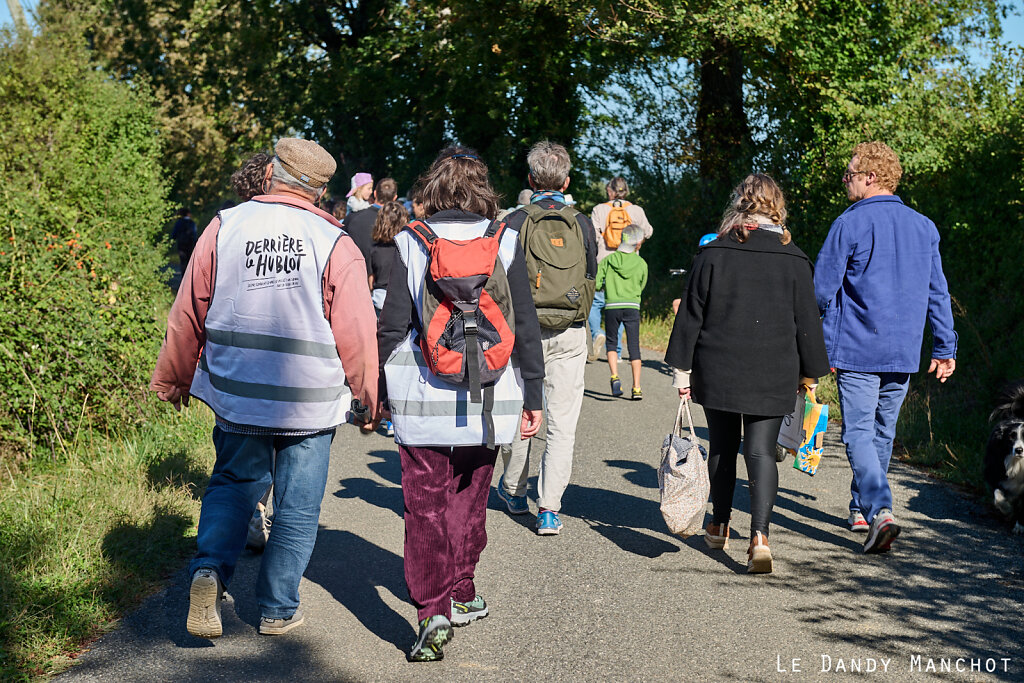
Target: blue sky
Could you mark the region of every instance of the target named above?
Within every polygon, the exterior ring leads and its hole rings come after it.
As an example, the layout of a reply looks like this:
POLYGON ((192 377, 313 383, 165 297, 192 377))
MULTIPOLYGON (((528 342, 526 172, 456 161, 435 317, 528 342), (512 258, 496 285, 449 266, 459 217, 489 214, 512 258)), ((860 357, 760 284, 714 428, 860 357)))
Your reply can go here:
MULTIPOLYGON (((1011 0, 1010 4, 1014 9, 1012 14, 1004 20, 1003 25, 1004 32, 1003 41, 1024 47, 1024 0, 1011 0)), ((11 17, 6 0, 0 0, 0 24, 11 24, 11 17)), ((32 9, 37 5, 37 0, 20 0, 26 11, 26 15, 30 17, 32 9)))

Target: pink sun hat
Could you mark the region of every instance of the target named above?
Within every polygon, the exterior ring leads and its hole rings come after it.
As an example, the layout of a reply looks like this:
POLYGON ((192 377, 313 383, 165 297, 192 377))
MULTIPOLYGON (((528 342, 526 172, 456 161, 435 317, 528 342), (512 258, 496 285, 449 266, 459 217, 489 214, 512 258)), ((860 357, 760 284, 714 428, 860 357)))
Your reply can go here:
POLYGON ((358 188, 368 183, 372 183, 373 181, 371 174, 363 172, 355 174, 351 179, 351 188, 345 197, 351 197, 358 188))

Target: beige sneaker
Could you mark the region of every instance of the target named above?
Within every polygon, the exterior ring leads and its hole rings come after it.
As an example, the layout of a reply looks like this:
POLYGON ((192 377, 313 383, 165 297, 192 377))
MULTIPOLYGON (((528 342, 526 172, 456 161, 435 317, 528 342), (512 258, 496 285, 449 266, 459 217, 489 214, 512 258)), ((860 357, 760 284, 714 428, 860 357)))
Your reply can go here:
POLYGON ((264 549, 269 538, 271 523, 267 516, 267 508, 261 503, 257 503, 257 506, 248 523, 246 547, 254 552, 262 552, 264 549))
POLYGON ((193 575, 190 590, 190 604, 187 619, 187 631, 194 636, 204 638, 213 638, 222 636, 221 603, 222 587, 216 571, 209 568, 199 568, 193 575))
POLYGON ((728 523, 724 524, 712 524, 707 525, 705 532, 704 539, 707 546, 712 549, 724 549, 728 547, 729 531, 729 527, 728 523))
POLYGON ((297 609, 291 617, 279 619, 274 619, 266 617, 261 618, 259 629, 259 633, 265 635, 279 635, 284 634, 301 625, 305 619, 301 609, 297 609))
POLYGON ((748 556, 747 569, 748 573, 771 573, 773 570, 773 558, 765 536, 760 531, 754 532, 754 536, 748 549, 748 556))

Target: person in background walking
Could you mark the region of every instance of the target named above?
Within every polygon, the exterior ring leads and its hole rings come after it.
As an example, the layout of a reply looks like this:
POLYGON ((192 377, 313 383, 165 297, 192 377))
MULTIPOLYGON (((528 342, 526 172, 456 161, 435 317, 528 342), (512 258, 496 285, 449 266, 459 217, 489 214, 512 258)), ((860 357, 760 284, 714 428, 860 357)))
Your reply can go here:
MULTIPOLYGON (((547 422, 545 446, 540 461, 537 489, 539 510, 536 525, 537 535, 558 535, 563 527, 560 515, 562 497, 571 477, 577 425, 583 401, 587 346, 586 319, 593 297, 597 266, 594 232, 586 216, 565 204, 563 192, 569 188, 571 161, 565 146, 542 140, 528 152, 529 181, 534 189, 530 203, 505 217, 510 230, 517 230, 525 253, 531 292, 541 327, 544 362, 544 411, 547 422)), ((529 513, 526 494, 532 441, 518 440, 502 451, 504 471, 496 491, 513 515, 529 513)))
POLYGON ((198 238, 196 225, 188 208, 184 207, 177 212, 179 217, 174 224, 171 237, 176 243, 182 273, 184 273, 193 252, 198 238))
MULTIPOLYGON (((629 194, 629 188, 625 179, 621 177, 614 177, 606 185, 607 202, 596 205, 591 214, 591 221, 594 227, 597 246, 597 259, 599 263, 616 251, 622 231, 629 224, 638 225, 642 229, 644 242, 653 235, 653 228, 641 207, 626 200, 629 194)), ((593 349, 593 360, 600 353, 600 349, 605 343, 605 333, 602 329, 602 312, 605 306, 605 292, 597 292, 589 312, 588 321, 593 349)), ((616 334, 620 342, 616 352, 621 354, 621 341, 624 328, 620 326, 616 334)), ((636 247, 638 252, 643 242, 636 247)))
POLYGON ((892 512, 893 501, 887 475, 900 408, 908 390, 910 374, 919 370, 924 323, 929 322, 933 335, 932 359, 928 370, 944 383, 956 368, 957 335, 954 330, 950 296, 939 253, 939 234, 933 222, 905 205, 895 193, 903 172, 896 153, 881 141, 857 144, 842 179, 852 205, 836 219, 818 256, 814 279, 818 307, 824 316, 824 330, 831 367, 835 368, 842 415, 842 437, 853 473, 849 523, 853 531, 867 532, 864 553, 885 552, 900 532, 892 512))
POLYGON ((820 320, 814 298, 811 261, 794 243, 785 225, 786 209, 782 191, 768 175, 752 174, 736 187, 721 223, 718 238, 698 250, 672 332, 665 360, 675 370, 675 384, 682 399, 691 397, 703 406, 709 430, 709 468, 713 517, 706 529, 705 542, 713 549, 727 548, 741 432, 751 500, 751 534, 747 566, 749 573, 771 573, 774 563, 768 543, 770 519, 779 484, 775 447, 783 416, 791 412, 800 383, 811 385, 829 370, 820 320))
POLYGON ((349 214, 358 212, 367 209, 372 205, 370 201, 373 191, 373 179, 371 174, 363 172, 353 175, 350 182, 350 189, 346 195, 347 199, 347 211, 349 214))
POLYGON ((241 167, 232 174, 230 179, 232 187, 242 202, 251 200, 255 196, 265 193, 266 177, 266 169, 273 160, 273 156, 262 151, 256 153, 244 162, 241 167))
POLYGON ((636 252, 636 248, 643 238, 643 231, 639 226, 631 225, 622 234, 622 238, 616 252, 601 262, 598 268, 596 290, 605 292, 605 328, 608 332, 606 344, 607 362, 609 366, 612 396, 621 396, 623 392, 618 374, 618 350, 620 343, 616 332, 623 325, 627 334, 629 357, 632 375, 632 400, 642 400, 643 396, 640 380, 642 363, 639 339, 641 294, 647 283, 648 271, 647 264, 636 252))
POLYGON ((408 213, 402 204, 396 201, 388 201, 378 211, 372 234, 373 242, 370 258, 370 273, 368 280, 373 302, 379 316, 386 297, 390 272, 397 252, 394 239, 409 220, 408 213))
MULTIPOLYGON (((243 203, 263 193, 266 185, 267 169, 274 157, 264 152, 257 152, 245 161, 240 168, 233 173, 230 179, 232 187, 243 203)), ((269 538, 272 521, 269 510, 272 485, 270 485, 258 503, 249 522, 245 547, 255 552, 262 552, 269 538)))
POLYGON ((269 192, 217 215, 203 233, 170 312, 167 331, 149 387, 178 410, 193 395, 209 405, 217 420, 212 434, 217 458, 203 498, 197 536, 197 552, 190 565, 191 583, 187 630, 196 637, 213 638, 223 634, 220 607, 223 588, 230 583, 256 503, 273 482, 275 517, 262 559, 256 588, 261 634, 282 635, 303 623, 298 588, 316 540, 320 507, 326 485, 330 449, 336 427, 344 422, 353 395, 376 414, 378 369, 375 340, 376 325, 361 255, 333 218, 315 206, 336 166, 329 153, 311 140, 280 139, 265 177, 269 192))
MULTIPOLYGON (((410 600, 416 606, 420 632, 407 657, 411 661, 441 660, 444 646, 452 637, 452 625, 462 626, 488 614, 487 604, 474 585, 476 564, 486 544, 486 506, 497 450, 486 443, 509 444, 520 430, 524 439, 536 433, 540 427, 544 368, 537 315, 532 302, 522 250, 512 229, 500 235, 497 267, 505 268, 514 316, 514 358, 518 356, 517 371, 510 362, 493 386, 492 435, 481 403, 469 403, 469 391, 439 378, 429 369, 418 341, 424 326, 426 273, 431 261, 425 246, 407 229, 394 238, 398 256, 393 262, 378 329, 382 410, 389 408, 401 459, 405 530, 404 565, 410 600)), ((489 184, 487 167, 473 150, 457 146, 443 150, 423 178, 422 196, 429 228, 442 240, 470 240, 482 237, 497 213, 499 197, 489 184)))
MULTIPOLYGON (((397 252, 394 238, 402 229, 409 219, 406 209, 399 201, 388 201, 379 209, 373 231, 373 244, 371 251, 368 281, 374 306, 379 317, 386 297, 390 274, 397 252)), ((387 418, 382 422, 386 436, 394 436, 393 422, 387 418)))
POLYGON ((382 204, 397 200, 397 184, 392 178, 382 178, 377 184, 373 192, 373 203, 366 208, 349 214, 344 223, 344 228, 352 238, 363 255, 367 265, 367 275, 370 275, 371 252, 374 241, 373 236, 375 223, 382 204))

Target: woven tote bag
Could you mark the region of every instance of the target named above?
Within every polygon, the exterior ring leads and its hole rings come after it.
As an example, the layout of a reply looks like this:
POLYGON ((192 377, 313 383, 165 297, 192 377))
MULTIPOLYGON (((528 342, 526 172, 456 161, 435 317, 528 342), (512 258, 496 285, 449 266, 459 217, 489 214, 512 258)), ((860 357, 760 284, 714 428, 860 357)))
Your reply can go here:
POLYGON ((672 432, 666 436, 661 449, 661 464, 658 470, 658 477, 661 501, 660 508, 667 525, 672 533, 686 538, 701 530, 710 491, 710 482, 706 460, 707 452, 699 443, 695 434, 688 400, 681 399, 672 432), (688 435, 683 434, 683 416, 685 412, 687 421, 688 435))

